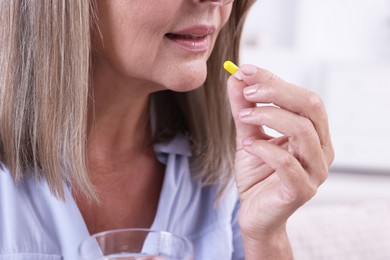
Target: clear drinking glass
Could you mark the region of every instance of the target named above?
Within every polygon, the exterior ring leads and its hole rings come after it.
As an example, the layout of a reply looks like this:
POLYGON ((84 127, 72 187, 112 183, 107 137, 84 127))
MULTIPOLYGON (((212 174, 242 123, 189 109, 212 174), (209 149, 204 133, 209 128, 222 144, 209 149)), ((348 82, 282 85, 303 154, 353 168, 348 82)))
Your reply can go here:
POLYGON ((146 229, 119 229, 117 230, 112 230, 95 234, 83 241, 79 248, 79 255, 81 260, 107 260, 118 259, 137 260, 194 260, 194 251, 192 243, 184 237, 163 231, 157 231, 146 229))

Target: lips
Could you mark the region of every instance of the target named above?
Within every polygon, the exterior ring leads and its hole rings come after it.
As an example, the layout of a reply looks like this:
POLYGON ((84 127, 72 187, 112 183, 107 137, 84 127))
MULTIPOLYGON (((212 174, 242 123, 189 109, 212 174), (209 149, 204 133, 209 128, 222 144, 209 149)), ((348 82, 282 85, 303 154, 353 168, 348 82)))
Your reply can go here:
POLYGON ((202 52, 206 52, 209 47, 209 36, 213 34, 215 30, 215 28, 211 26, 194 26, 181 30, 167 33, 165 36, 170 42, 174 43, 178 46, 185 50, 197 53, 202 52))
POLYGON ((167 37, 174 40, 179 39, 197 40, 201 39, 207 36, 204 35, 196 36, 197 35, 185 34, 181 34, 167 33, 166 36, 167 37))

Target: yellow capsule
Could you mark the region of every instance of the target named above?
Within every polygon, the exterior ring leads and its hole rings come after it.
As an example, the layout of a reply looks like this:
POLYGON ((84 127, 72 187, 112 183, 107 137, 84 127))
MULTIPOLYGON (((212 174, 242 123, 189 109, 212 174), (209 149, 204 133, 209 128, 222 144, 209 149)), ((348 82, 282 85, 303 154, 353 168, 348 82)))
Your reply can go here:
POLYGON ((233 61, 228 60, 226 61, 225 61, 223 65, 225 70, 229 72, 229 73, 233 75, 234 74, 237 72, 238 68, 239 67, 232 62, 233 61))
POLYGON ((225 61, 223 65, 224 69, 237 78, 237 79, 242 80, 241 74, 240 74, 238 70, 238 66, 233 63, 232 61, 228 60, 226 61, 225 61))

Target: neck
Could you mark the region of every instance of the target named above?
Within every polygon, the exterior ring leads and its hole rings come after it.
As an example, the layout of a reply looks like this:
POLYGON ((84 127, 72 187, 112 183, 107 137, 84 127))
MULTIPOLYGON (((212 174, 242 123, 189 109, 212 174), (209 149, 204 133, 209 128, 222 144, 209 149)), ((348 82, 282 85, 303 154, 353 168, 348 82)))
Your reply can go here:
POLYGON ((139 82, 127 79, 121 79, 120 73, 116 73, 107 66, 96 66, 94 71, 93 86, 94 91, 89 107, 88 130, 87 159, 89 177, 101 199, 100 203, 92 204, 82 196, 77 198, 77 204, 88 228, 91 233, 111 229, 131 227, 139 227, 146 228, 152 225, 156 212, 164 176, 164 166, 158 162, 151 146, 151 131, 149 121, 149 95, 151 91, 145 87, 145 82, 139 82))
POLYGON ((117 163, 120 159, 127 160, 132 156, 151 151, 151 131, 149 123, 149 93, 145 87, 143 82, 131 81, 128 79, 122 79, 116 72, 111 70, 107 67, 97 65, 94 70, 93 85, 93 96, 91 100, 89 108, 88 131, 88 158, 89 164, 94 163, 110 164, 117 163))

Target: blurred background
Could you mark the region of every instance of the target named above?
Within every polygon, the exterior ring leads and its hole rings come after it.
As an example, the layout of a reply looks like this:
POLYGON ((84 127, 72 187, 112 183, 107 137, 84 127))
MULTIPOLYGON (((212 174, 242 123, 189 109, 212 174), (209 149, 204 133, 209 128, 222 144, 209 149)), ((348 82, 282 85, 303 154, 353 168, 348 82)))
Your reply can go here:
MULTIPOLYGON (((300 233, 301 227, 297 224, 310 219, 314 222, 309 228, 316 230, 319 220, 328 229, 321 232, 323 241, 331 235, 333 248, 337 242, 342 249, 356 255, 340 255, 322 252, 323 247, 310 241, 311 251, 321 250, 321 255, 299 255, 299 259, 390 259, 390 95, 390 0, 258 0, 248 17, 243 39, 241 63, 252 63, 270 70, 285 80, 317 92, 324 100, 328 112, 331 131, 336 153, 336 158, 330 170, 329 179, 319 190, 317 196, 293 217, 291 227, 298 239, 305 240, 305 235, 300 233), (355 239, 351 245, 332 236, 341 232, 347 233, 356 237, 361 236, 363 240, 355 239), (370 230, 363 229, 371 224, 370 230), (345 229, 348 225, 354 228, 345 229), (336 233, 331 233, 332 227, 336 233)), ((296 242, 295 247, 301 246, 296 242)))

